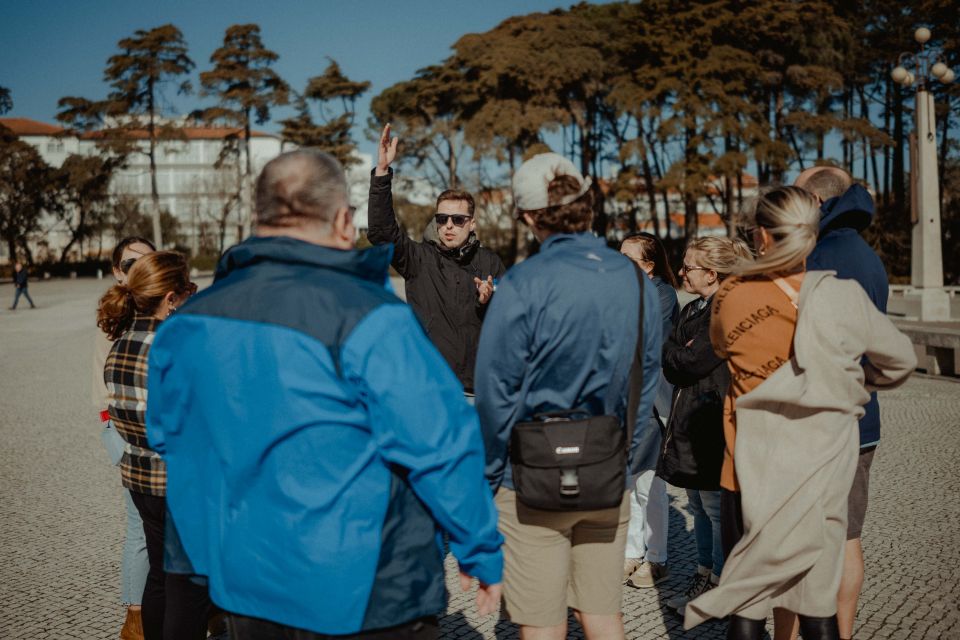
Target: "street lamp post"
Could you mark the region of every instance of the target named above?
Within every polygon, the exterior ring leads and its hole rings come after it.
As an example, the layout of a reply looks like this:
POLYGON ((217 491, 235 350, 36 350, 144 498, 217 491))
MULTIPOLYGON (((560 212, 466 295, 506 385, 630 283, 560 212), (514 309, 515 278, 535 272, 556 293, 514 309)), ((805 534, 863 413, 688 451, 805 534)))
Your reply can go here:
POLYGON ((916 82, 915 132, 911 135, 911 204, 912 220, 911 283, 920 298, 919 319, 923 321, 946 321, 950 319, 950 299, 943 287, 943 274, 935 117, 933 96, 927 85, 935 79, 950 84, 955 78, 955 73, 940 60, 930 65, 930 52, 925 46, 932 36, 929 29, 922 27, 914 32, 915 39, 920 45, 920 52, 916 54, 903 53, 891 74, 892 79, 907 89, 916 82), (913 58, 915 73, 903 66, 906 58, 913 58))

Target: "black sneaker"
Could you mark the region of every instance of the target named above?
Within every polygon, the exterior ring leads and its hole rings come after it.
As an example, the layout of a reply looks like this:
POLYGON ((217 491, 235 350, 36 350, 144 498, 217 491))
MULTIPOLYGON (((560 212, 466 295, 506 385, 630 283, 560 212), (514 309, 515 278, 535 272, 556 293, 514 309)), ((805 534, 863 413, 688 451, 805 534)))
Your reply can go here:
POLYGON ((682 611, 686 603, 712 588, 714 586, 711 581, 710 571, 708 570, 704 573, 703 568, 699 567, 697 571, 692 578, 689 586, 683 593, 667 600, 665 604, 670 608, 682 611))

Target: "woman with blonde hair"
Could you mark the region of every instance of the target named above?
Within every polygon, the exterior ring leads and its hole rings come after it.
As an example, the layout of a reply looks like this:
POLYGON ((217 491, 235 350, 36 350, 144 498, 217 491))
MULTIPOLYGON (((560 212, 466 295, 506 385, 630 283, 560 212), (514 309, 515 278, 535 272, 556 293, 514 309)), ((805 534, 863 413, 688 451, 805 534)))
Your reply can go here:
POLYGON ((710 305, 721 284, 741 261, 750 257, 749 249, 741 240, 722 237, 705 237, 689 241, 680 272, 683 290, 698 297, 683 308, 675 327, 665 342, 662 361, 665 378, 674 386, 670 413, 657 466, 657 475, 671 485, 684 488, 693 514, 698 565, 686 591, 666 601, 667 606, 682 613, 685 603, 717 585, 725 558, 721 542, 719 478, 724 449, 722 415, 722 400, 729 384, 729 375, 723 359, 714 354, 710 339, 710 305))
POLYGON ((126 444, 120 463, 122 484, 128 491, 143 521, 149 566, 142 599, 142 620, 144 637, 149 640, 205 638, 210 604, 206 588, 193 583, 187 575, 165 573, 163 567, 164 558, 166 469, 163 460, 151 449, 146 435, 147 376, 149 351, 158 325, 195 292, 196 288, 189 278, 186 260, 180 253, 161 251, 142 255, 129 265, 126 280, 111 287, 101 298, 98 309, 98 326, 114 341, 106 360, 103 377, 106 386, 109 419, 126 444))
POLYGON ((732 382, 724 406, 725 450, 720 482, 723 492, 725 517, 739 515, 742 534, 726 560, 719 586, 686 604, 685 625, 688 629, 708 619, 730 615, 727 639, 761 639, 767 616, 774 610, 778 637, 793 630, 777 623, 798 614, 804 640, 838 640, 837 597, 846 532, 847 499, 856 468, 859 445, 857 422, 869 397, 868 388, 892 388, 902 383, 917 364, 911 343, 879 312, 856 281, 836 279, 832 272, 805 271, 805 260, 816 244, 819 215, 818 201, 797 187, 780 187, 762 195, 748 223, 757 249, 758 259, 742 263, 716 293, 711 312, 711 339, 717 354, 727 359, 732 382), (867 355, 870 364, 861 367, 862 356, 867 355))

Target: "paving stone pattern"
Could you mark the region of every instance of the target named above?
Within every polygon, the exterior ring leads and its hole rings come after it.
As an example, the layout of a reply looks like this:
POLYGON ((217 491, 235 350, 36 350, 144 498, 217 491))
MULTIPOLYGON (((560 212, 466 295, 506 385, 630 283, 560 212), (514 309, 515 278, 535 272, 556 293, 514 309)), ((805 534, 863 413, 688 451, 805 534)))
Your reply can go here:
MULTIPOLYGON (((119 565, 124 527, 124 509, 118 471, 107 463, 90 400, 94 304, 107 282, 85 281, 31 282, 30 292, 40 309, 11 311, 0 305, 0 640, 79 639, 116 639, 124 614, 119 602, 119 565)), ((960 639, 960 477, 956 471, 960 451, 960 383, 917 376, 901 389, 882 395, 883 439, 875 457, 864 543, 868 572, 858 617, 858 638, 904 639, 937 638, 960 639)), ((628 638, 724 638, 723 624, 714 622, 683 633, 681 619, 659 603, 683 589, 695 563, 692 523, 683 491, 670 490, 670 578, 653 590, 625 588, 623 609, 628 638)), ((447 558, 450 607, 441 621, 445 639, 518 638, 515 626, 494 616, 482 621, 475 614, 472 594, 460 594, 452 558, 447 558)), ((0 303, 12 302, 13 286, 0 285, 0 303)), ((584 637, 572 617, 570 638, 584 637)))

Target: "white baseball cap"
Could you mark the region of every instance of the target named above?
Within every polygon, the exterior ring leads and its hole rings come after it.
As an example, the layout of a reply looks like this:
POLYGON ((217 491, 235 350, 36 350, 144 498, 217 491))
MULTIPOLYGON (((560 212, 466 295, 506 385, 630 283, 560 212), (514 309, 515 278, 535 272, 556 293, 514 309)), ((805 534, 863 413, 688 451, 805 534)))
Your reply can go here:
POLYGON ((555 206, 570 204, 585 194, 591 186, 591 179, 582 175, 570 160, 556 153, 549 152, 536 155, 524 162, 514 175, 513 182, 513 193, 516 208, 522 211, 530 211, 555 206), (574 177, 581 185, 578 192, 565 196, 558 201, 549 202, 548 188, 552 180, 563 175, 574 177))

